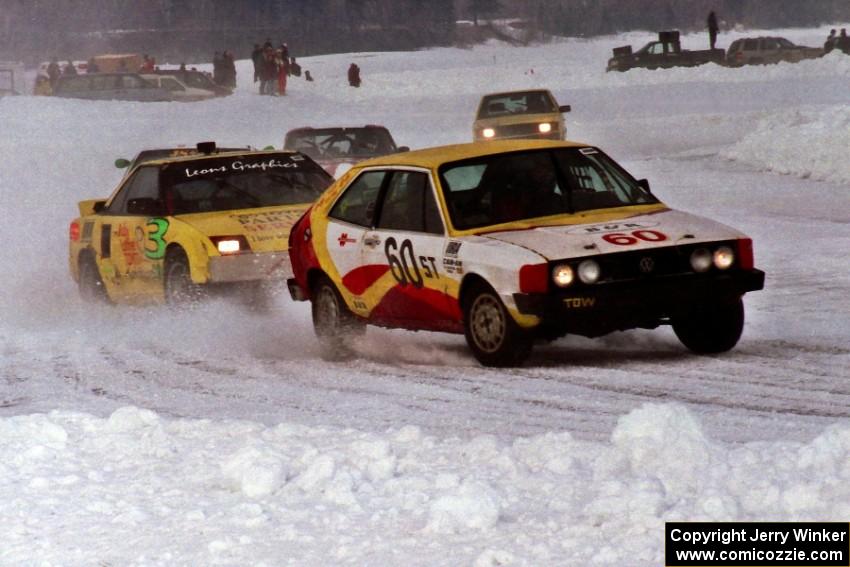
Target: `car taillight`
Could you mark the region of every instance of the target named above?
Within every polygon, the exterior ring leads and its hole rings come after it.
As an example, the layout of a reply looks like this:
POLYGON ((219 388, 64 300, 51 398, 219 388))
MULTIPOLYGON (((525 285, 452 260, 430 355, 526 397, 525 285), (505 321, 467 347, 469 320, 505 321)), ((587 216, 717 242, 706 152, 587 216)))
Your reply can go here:
POLYGON ((544 293, 548 291, 549 285, 549 268, 548 264, 544 264, 525 265, 521 267, 519 274, 519 285, 521 293, 544 293))
POLYGON ((69 229, 69 237, 72 242, 77 242, 80 238, 80 228, 79 224, 76 220, 71 222, 69 229))
POLYGON ((748 238, 738 239, 738 254, 737 252, 739 268, 745 270, 752 270, 754 267, 754 257, 752 240, 748 238))

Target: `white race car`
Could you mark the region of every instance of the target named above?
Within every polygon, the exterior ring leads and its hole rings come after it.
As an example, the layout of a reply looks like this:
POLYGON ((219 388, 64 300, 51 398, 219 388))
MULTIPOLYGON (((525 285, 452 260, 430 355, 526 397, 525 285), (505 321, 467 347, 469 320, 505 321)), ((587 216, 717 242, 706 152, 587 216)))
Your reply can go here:
POLYGON ((472 352, 483 365, 518 365, 529 355, 534 338, 554 338, 569 333, 594 337, 621 330, 670 324, 684 345, 696 353, 716 353, 730 350, 741 337, 744 321, 743 294, 763 287, 764 273, 754 268, 752 242, 746 235, 723 224, 668 208, 650 192, 648 181, 635 179, 598 148, 569 142, 518 140, 448 146, 391 155, 359 163, 332 185, 292 229, 289 248, 295 277, 288 282, 294 299, 312 301, 315 330, 328 354, 335 355, 345 349, 351 335, 362 330, 364 324, 464 333, 472 352))

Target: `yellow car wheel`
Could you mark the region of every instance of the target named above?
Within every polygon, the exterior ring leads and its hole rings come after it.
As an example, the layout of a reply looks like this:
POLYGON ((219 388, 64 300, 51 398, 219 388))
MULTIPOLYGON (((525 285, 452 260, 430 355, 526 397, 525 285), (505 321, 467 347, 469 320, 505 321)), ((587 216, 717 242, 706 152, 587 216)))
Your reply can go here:
POLYGON ((206 295, 204 288, 191 280, 189 261, 184 251, 178 247, 167 251, 164 270, 164 288, 166 303, 174 307, 184 308, 196 306, 205 299, 206 295))
POLYGON ((105 287, 94 258, 89 255, 86 255, 80 258, 79 271, 79 292, 82 299, 88 303, 104 303, 108 302, 108 298, 105 287))

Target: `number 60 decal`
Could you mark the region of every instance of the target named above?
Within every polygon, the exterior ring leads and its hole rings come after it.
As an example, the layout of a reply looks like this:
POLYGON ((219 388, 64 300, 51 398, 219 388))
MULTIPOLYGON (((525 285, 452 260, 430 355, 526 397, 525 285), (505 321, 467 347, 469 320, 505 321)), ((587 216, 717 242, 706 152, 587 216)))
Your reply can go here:
POLYGON ((627 246, 636 244, 641 240, 648 242, 659 242, 667 240, 667 236, 660 232, 652 230, 637 230, 628 234, 624 233, 611 233, 603 235, 604 240, 612 244, 623 246, 627 246))

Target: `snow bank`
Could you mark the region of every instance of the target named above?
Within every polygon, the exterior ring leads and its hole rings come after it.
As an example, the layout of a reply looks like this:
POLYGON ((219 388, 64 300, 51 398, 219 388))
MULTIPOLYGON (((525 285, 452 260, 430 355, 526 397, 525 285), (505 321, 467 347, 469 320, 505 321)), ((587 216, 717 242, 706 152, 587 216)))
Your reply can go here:
POLYGON ((846 463, 850 455, 850 425, 834 426, 809 443, 759 443, 728 445, 707 439, 698 420, 682 406, 648 404, 622 417, 607 443, 580 442, 567 433, 552 433, 505 442, 486 435, 467 440, 433 438, 410 426, 374 435, 351 429, 317 428, 287 424, 269 427, 245 421, 174 420, 134 407, 123 407, 104 419, 81 413, 56 412, 0 419, 0 523, 5 529, 0 564, 241 565, 391 564, 449 566, 617 564, 660 565, 664 522, 670 520, 839 520, 850 515, 850 488, 846 463))
POLYGON ((759 122, 756 128, 737 143, 722 152, 723 157, 752 165, 760 169, 801 177, 850 185, 850 162, 847 158, 847 149, 850 145, 850 108, 843 106, 817 109, 796 109, 772 113, 759 122))

